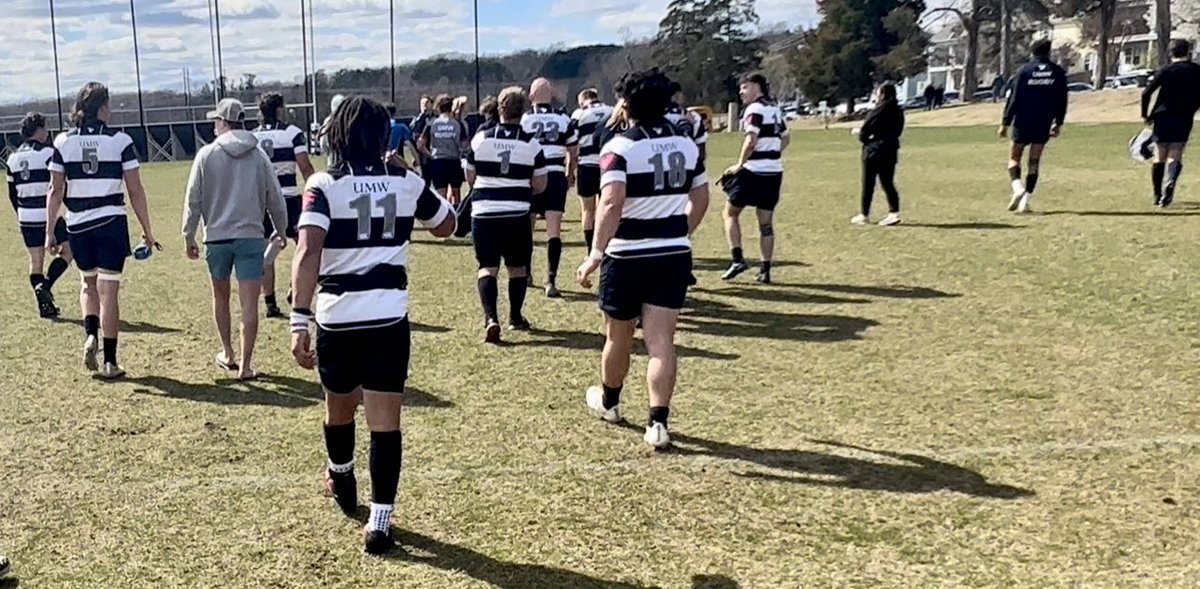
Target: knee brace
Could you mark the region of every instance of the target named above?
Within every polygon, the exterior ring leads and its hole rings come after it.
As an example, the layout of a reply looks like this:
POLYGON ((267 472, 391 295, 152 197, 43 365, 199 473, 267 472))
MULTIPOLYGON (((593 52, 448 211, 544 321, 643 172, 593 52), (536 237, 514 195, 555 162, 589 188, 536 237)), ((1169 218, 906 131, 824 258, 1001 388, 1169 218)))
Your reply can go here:
POLYGON ((763 237, 773 237, 774 233, 773 224, 768 223, 766 224, 760 224, 760 235, 763 237))

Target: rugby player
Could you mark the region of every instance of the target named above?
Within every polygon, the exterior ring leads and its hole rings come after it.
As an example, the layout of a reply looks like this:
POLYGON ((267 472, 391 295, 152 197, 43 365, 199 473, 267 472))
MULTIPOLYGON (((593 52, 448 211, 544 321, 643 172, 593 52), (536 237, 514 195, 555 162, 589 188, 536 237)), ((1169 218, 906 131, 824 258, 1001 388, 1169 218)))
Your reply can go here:
POLYGON ((682 134, 692 138, 699 148, 701 161, 706 161, 706 149, 709 136, 707 128, 699 114, 685 109, 682 105, 684 100, 681 85, 677 82, 673 82, 673 94, 672 101, 668 104, 667 120, 676 125, 682 134))
POLYGON ((498 101, 499 124, 483 128, 472 140, 464 164, 467 182, 472 186, 472 232, 478 267, 478 289, 485 317, 485 342, 495 344, 502 340, 497 308, 499 267, 502 261, 507 267, 510 329, 527 331, 531 326, 522 313, 529 278, 527 272, 533 249, 532 227, 528 220, 534 195, 542 193, 547 187, 548 164, 543 147, 532 133, 525 130, 520 121, 528 106, 528 98, 520 87, 510 87, 501 92, 498 101))
POLYGON ((125 201, 126 193, 142 230, 141 247, 161 249, 153 235, 145 191, 140 179, 138 159, 131 136, 107 126, 111 116, 108 88, 93 81, 79 91, 71 116, 76 127, 56 137, 50 166, 51 182, 47 205, 46 248, 52 255, 61 252, 55 233, 59 210, 65 205, 67 229, 76 264, 83 281, 80 299, 85 329, 84 366, 106 380, 121 378, 125 373, 118 365, 117 351, 121 319, 119 300, 120 283, 126 260, 131 252, 125 201), (103 366, 96 359, 101 332, 103 336, 103 366))
POLYGON ((1067 80, 1065 71, 1050 59, 1052 44, 1048 39, 1036 43, 1033 48, 1033 60, 1022 68, 1013 79, 999 134, 1002 138, 1012 136, 1008 166, 1012 189, 1009 210, 1021 213, 1032 212, 1031 204, 1040 176, 1040 164, 1046 145, 1050 139, 1059 136, 1066 117, 1068 102, 1067 80), (1029 151, 1027 174, 1023 183, 1021 163, 1027 147, 1029 151))
POLYGON ((670 446, 669 413, 677 375, 677 359, 674 341, 678 314, 686 298, 692 264, 690 235, 697 229, 709 205, 707 175, 693 139, 678 135, 678 129, 665 119, 671 92, 671 80, 656 70, 631 74, 623 81, 624 115, 629 128, 605 144, 601 152, 602 192, 598 206, 595 242, 590 255, 577 271, 577 281, 586 288, 591 288, 591 275, 600 270, 599 302, 606 319, 606 342, 602 357, 601 386, 590 387, 586 394, 586 405, 596 415, 612 424, 621 421, 620 396, 629 370, 634 334, 639 317, 649 358, 647 379, 650 407, 644 441, 658 450, 670 446))
POLYGON ((1173 203, 1177 185, 1183 169, 1183 155, 1193 129, 1195 113, 1200 109, 1200 67, 1191 60, 1192 43, 1184 40, 1175 40, 1171 47, 1171 63, 1157 72, 1143 93, 1141 104, 1142 119, 1153 126, 1157 149, 1152 167, 1152 177, 1155 205, 1165 208, 1173 203), (1157 92, 1153 110, 1149 105, 1157 92))
MULTIPOLYGON (((305 180, 313 175, 314 169, 308 154, 307 140, 302 130, 285 120, 285 101, 281 94, 272 92, 261 95, 258 102, 260 123, 253 133, 258 140, 260 148, 269 158, 273 166, 283 194, 287 210, 287 228, 275 228, 268 215, 263 219, 264 237, 268 239, 277 234, 283 235, 292 240, 298 239, 297 226, 301 210, 300 189, 297 173, 305 180)), ((281 318, 285 316, 279 307, 276 296, 276 275, 274 261, 265 266, 262 286, 267 318, 281 318)))
POLYGON ((296 298, 291 317, 292 349, 297 364, 306 369, 317 367, 326 398, 325 437, 328 460, 325 485, 345 514, 353 514, 357 507, 357 480, 354 473, 355 413, 361 399, 370 431, 369 467, 372 486, 370 516, 364 530, 365 551, 370 554, 385 554, 395 547, 390 525, 402 467, 403 439, 400 420, 411 350, 411 332, 408 318, 407 265, 411 233, 415 222, 429 228, 438 237, 450 236, 456 224, 451 207, 419 175, 384 163, 389 137, 389 115, 382 105, 364 97, 351 97, 334 114, 327 131, 330 145, 340 164, 308 179, 299 226, 299 244, 293 267, 292 288, 296 298), (315 350, 310 333, 310 322, 316 321, 315 350))
POLYGON ((54 221, 54 230, 60 250, 50 263, 48 273, 44 273, 45 267, 45 232, 47 225, 47 197, 50 181, 49 166, 53 153, 44 115, 29 112, 21 122, 21 135, 23 142, 7 161, 9 196, 17 216, 22 236, 29 255, 29 280, 42 318, 53 318, 60 314, 52 293, 53 286, 66 271, 72 258, 65 220, 60 217, 54 221))
POLYGON ((721 279, 732 280, 750 268, 743 256, 740 214, 745 207, 755 207, 760 231, 760 244, 762 256, 761 269, 755 279, 762 283, 770 283, 774 245, 773 217, 781 195, 783 173, 782 154, 790 144, 790 133, 781 111, 771 98, 769 83, 760 73, 743 77, 740 87, 740 96, 746 106, 741 123, 745 135, 738 163, 725 170, 722 182, 728 195, 724 218, 726 232, 731 251, 732 263, 721 279))
POLYGON ((591 87, 580 92, 577 99, 579 108, 571 115, 579 134, 579 144, 578 183, 577 190, 581 204, 581 218, 586 248, 590 251, 594 237, 595 215, 595 198, 600 194, 600 179, 599 156, 602 145, 597 142, 597 129, 607 123, 614 109, 600 101, 598 91, 591 87))
POLYGON ((453 99, 448 95, 440 95, 434 103, 438 116, 426 123, 418 141, 418 147, 425 161, 422 171, 425 177, 438 193, 455 205, 461 202, 461 189, 463 181, 462 155, 469 137, 465 125, 453 116, 453 99))
POLYGON ((526 133, 532 133, 544 149, 548 173, 546 191, 535 198, 532 213, 545 217, 547 236, 548 274, 545 291, 548 298, 560 298, 561 294, 556 283, 562 252, 561 225, 569 189, 574 186, 577 174, 579 137, 577 129, 571 117, 551 104, 554 97, 554 89, 550 81, 540 77, 532 83, 529 96, 533 104, 532 110, 522 118, 521 124, 526 133))

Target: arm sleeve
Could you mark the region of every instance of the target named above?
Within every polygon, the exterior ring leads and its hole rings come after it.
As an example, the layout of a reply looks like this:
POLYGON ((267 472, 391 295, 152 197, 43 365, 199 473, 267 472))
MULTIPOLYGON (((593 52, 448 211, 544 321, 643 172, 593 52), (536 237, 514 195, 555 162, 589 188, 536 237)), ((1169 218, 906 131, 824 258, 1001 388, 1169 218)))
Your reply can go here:
POLYGON ((1009 86, 1009 95, 1007 99, 1003 113, 1002 122, 1003 126, 1011 126, 1015 118, 1018 102, 1018 98, 1019 90, 1022 85, 1021 82, 1022 74, 1018 73, 1013 78, 1009 86))
POLYGON ((453 213, 451 205, 436 192, 428 182, 425 182, 417 201, 414 217, 423 227, 436 227, 442 223, 448 215, 453 213))
POLYGON ((743 129, 746 134, 759 135, 761 132, 761 128, 764 122, 764 117, 760 112, 754 111, 747 114, 743 121, 743 129))
POLYGON ((136 151, 131 137, 129 138, 129 142, 122 151, 122 167, 123 171, 127 172, 138 169, 140 165, 136 151))
POLYGON ((187 240, 194 240, 201 217, 201 207, 203 191, 202 180, 203 155, 198 154, 192 165, 186 189, 186 196, 183 219, 182 233, 187 240))
POLYGON ((534 160, 534 170, 533 174, 535 177, 540 176, 545 176, 548 174, 547 165, 547 161, 543 150, 538 143, 536 146, 537 151, 534 160))
POLYGON ((610 184, 617 183, 627 183, 627 167, 625 158, 614 150, 606 148, 601 155, 601 173, 602 171, 601 184, 602 188, 610 184))
POLYGON ((58 146, 56 145, 53 150, 52 157, 48 167, 49 171, 53 173, 65 173, 65 160, 58 146))
POLYGON ((1148 85, 1144 90, 1141 97, 1141 117, 1149 120, 1151 103, 1154 94, 1161 86, 1161 80, 1162 72, 1160 71, 1148 85))
POLYGON ((18 211, 18 194, 16 180, 10 167, 7 177, 8 193, 14 211, 18 211))
POLYGON ((304 132, 297 128, 293 138, 292 146, 295 154, 308 154, 308 143, 307 138, 304 132))
POLYGON ((567 147, 578 145, 580 138, 578 123, 575 119, 570 119, 568 124, 567 133, 567 140, 566 145, 567 147))
POLYGON ((260 176, 264 185, 263 190, 266 200, 266 212, 270 215, 274 227, 287 227, 289 218, 281 187, 272 164, 264 153, 261 158, 260 171, 260 176))
POLYGON ((314 179, 310 180, 303 196, 303 206, 297 229, 305 227, 318 227, 327 231, 330 224, 330 208, 319 176, 314 175, 314 179))
POLYGON ((1064 71, 1060 70, 1057 73, 1055 82, 1056 120, 1058 125, 1065 125, 1069 101, 1069 95, 1067 79, 1064 71))
POLYGON ((691 188, 693 190, 707 184, 708 180, 705 166, 703 161, 698 160, 695 170, 691 188))
POLYGON ((876 110, 870 113, 864 121, 859 133, 858 139, 861 143, 866 144, 870 142, 875 132, 880 114, 880 111, 876 110))

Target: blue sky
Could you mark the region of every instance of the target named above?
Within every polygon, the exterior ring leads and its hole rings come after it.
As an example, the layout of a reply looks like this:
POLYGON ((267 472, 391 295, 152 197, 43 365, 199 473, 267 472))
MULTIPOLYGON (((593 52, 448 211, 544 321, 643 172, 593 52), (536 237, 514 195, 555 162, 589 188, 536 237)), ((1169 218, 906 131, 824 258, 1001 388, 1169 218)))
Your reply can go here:
MULTIPOLYGON (((487 55, 523 49, 614 42, 652 36, 669 0, 479 0, 482 50, 487 55)), ((120 90, 135 88, 128 0, 55 0, 57 32, 64 95, 93 78, 120 90)), ((301 79, 300 0, 221 0, 224 67, 230 78, 251 72, 265 79, 301 79)), ((196 81, 212 79, 208 0, 136 0, 143 82, 146 89, 182 88, 185 67, 196 81)), ((48 0, 1 0, 0 23, 6 41, 0 47, 0 102, 54 95, 54 85, 48 0)), ((314 0, 317 64, 320 69, 385 65, 388 61, 388 0, 314 0)), ((395 0, 397 15, 397 59, 402 63, 445 52, 473 52, 472 0, 395 0)), ((813 24, 817 18, 815 0, 757 0, 762 23, 813 24)))

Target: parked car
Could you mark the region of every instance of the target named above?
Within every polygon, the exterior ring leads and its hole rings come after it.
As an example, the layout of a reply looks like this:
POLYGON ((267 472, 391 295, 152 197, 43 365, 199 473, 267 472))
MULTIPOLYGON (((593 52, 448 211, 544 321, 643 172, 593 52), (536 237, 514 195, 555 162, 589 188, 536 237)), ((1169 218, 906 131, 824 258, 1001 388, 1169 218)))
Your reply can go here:
POLYGON ((903 108, 907 110, 918 110, 926 108, 927 104, 925 97, 922 95, 918 95, 910 98, 903 103, 903 108))
POLYGON ((1105 89, 1115 89, 1120 90, 1142 88, 1147 86, 1152 73, 1150 72, 1139 72, 1110 77, 1105 84, 1105 89))
POLYGON ((1068 91, 1073 93, 1080 92, 1089 92, 1094 91, 1094 86, 1088 83, 1078 82, 1068 84, 1068 91))

